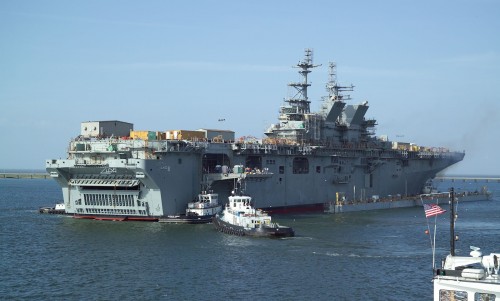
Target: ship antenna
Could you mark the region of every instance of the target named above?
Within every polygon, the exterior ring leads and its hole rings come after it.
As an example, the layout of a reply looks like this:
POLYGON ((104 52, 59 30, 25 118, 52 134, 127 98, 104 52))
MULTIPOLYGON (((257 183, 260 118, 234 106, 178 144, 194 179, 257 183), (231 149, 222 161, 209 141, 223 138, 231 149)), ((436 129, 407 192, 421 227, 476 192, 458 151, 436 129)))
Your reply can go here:
POLYGON ((350 95, 342 95, 341 92, 348 91, 353 91, 354 89, 354 85, 346 86, 342 86, 338 85, 337 78, 337 66, 335 62, 330 62, 329 65, 329 80, 326 84, 326 89, 328 93, 330 100, 342 100, 344 99, 349 100, 351 99, 350 95))
POLYGON ((337 80, 336 63, 334 62, 329 62, 329 79, 327 83, 326 84, 326 89, 330 98, 335 95, 335 99, 337 99, 339 94, 338 91, 337 80))
POLYGON ((284 100, 292 105, 292 106, 297 108, 297 112, 294 113, 302 114, 306 114, 310 113, 310 101, 308 100, 307 89, 311 85, 308 81, 308 74, 311 73, 311 69, 322 65, 313 65, 313 53, 312 49, 307 48, 305 51, 305 56, 303 60, 298 62, 294 68, 301 68, 298 72, 302 77, 304 79, 300 82, 292 82, 287 85, 296 89, 297 93, 292 97, 286 100, 284 100))

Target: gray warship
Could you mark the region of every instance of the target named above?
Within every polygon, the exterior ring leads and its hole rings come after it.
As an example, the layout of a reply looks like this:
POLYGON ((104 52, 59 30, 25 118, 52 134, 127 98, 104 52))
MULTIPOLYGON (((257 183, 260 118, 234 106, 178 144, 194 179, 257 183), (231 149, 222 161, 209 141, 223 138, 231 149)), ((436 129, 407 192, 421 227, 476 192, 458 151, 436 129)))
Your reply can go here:
POLYGON ((184 213, 189 203, 202 191, 211 190, 226 200, 237 181, 242 182, 245 193, 253 198, 254 207, 275 213, 290 213, 312 211, 322 211, 332 203, 342 201, 363 201, 397 195, 404 197, 420 194, 429 179, 434 178, 438 172, 462 160, 465 154, 442 148, 430 148, 409 143, 392 141, 375 135, 376 120, 364 117, 369 107, 367 101, 357 104, 348 104, 353 99, 344 92, 353 91, 353 86, 342 86, 337 83, 336 64, 330 63, 325 95, 319 112, 310 112, 308 75, 314 67, 312 50, 306 48, 304 57, 297 65, 300 81, 288 84, 294 94, 284 99, 277 123, 270 125, 263 139, 244 137, 236 139, 234 131, 213 129, 154 131, 134 131, 133 124, 120 121, 82 121, 80 134, 69 142, 67 159, 46 160, 46 171, 61 185, 66 212, 78 218, 158 221, 165 221, 184 213))

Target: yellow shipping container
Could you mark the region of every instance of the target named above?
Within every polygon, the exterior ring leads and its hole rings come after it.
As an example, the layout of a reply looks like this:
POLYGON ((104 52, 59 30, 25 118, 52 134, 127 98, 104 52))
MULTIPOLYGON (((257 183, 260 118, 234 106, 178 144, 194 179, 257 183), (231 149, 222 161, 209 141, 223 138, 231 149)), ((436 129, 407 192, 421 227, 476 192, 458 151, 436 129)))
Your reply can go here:
POLYGON ((155 140, 156 138, 156 133, 151 131, 130 131, 130 136, 132 139, 151 140, 155 140))
POLYGON ((420 149, 421 148, 417 145, 413 144, 410 145, 410 150, 413 151, 419 151, 420 149))
POLYGON ((166 139, 173 140, 191 140, 204 139, 205 137, 205 133, 200 131, 180 130, 168 130, 170 131, 166 131, 166 139))
POLYGON ((168 139, 166 137, 166 132, 162 132, 158 131, 156 132, 157 140, 164 140, 168 139))
POLYGON ((205 134, 204 132, 196 131, 186 131, 184 130, 179 133, 178 138, 180 140, 194 140, 203 139, 205 138, 205 134))

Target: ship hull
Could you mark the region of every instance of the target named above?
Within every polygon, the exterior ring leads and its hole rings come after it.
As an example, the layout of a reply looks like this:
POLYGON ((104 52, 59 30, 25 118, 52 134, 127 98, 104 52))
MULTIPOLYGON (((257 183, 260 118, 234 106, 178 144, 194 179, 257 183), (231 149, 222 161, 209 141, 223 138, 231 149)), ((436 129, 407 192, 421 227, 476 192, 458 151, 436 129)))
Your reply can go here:
POLYGON ((277 207, 268 207, 262 208, 257 206, 258 209, 261 209, 269 213, 274 215, 277 214, 284 214, 282 215, 292 214, 313 213, 324 212, 326 207, 328 206, 328 204, 320 203, 315 203, 313 204, 309 204, 289 206, 277 207))
MULTIPOLYGON (((402 197, 419 195, 429 179, 435 177, 437 173, 463 159, 463 153, 451 153, 441 158, 420 158, 416 152, 412 157, 406 157, 400 152, 389 150, 380 150, 376 153, 377 161, 370 157, 370 152, 361 150, 357 151, 346 149, 325 151, 317 154, 298 155, 274 154, 267 154, 253 149, 251 154, 241 153, 235 153, 228 156, 230 164, 247 166, 248 162, 255 161, 261 162, 256 169, 261 170, 266 170, 268 174, 245 174, 245 193, 252 196, 256 207, 275 213, 296 213, 320 211, 324 209, 324 204, 335 202, 342 198, 353 201, 365 201, 375 197, 384 197, 397 196, 402 197), (296 172, 292 163, 298 158, 307 161, 308 171, 303 173, 296 172), (370 163, 371 160, 379 163, 370 163), (342 156, 336 157, 340 152, 342 156)), ((234 182, 230 177, 226 180, 222 179, 211 183, 212 187, 220 194, 222 198, 229 196, 234 182)))
MULTIPOLYGON (((234 150, 235 144, 227 143, 213 147, 210 143, 202 153, 167 153, 158 160, 132 159, 122 162, 112 161, 103 166, 79 165, 71 160, 57 160, 47 165, 47 170, 61 186, 67 213, 91 219, 102 216, 108 216, 112 219, 120 219, 125 216, 125 220, 160 220, 179 222, 191 222, 181 218, 169 220, 168 216, 182 216, 189 202, 199 194, 201 186, 209 186, 224 199, 230 196, 236 179, 244 179, 246 193, 252 196, 255 207, 276 214, 284 214, 320 212, 333 203, 337 203, 343 199, 354 202, 366 202, 374 197, 378 198, 415 196, 421 193, 427 180, 434 177, 438 172, 464 158, 462 153, 443 158, 429 159, 416 157, 407 159, 402 158, 398 152, 382 152, 378 155, 384 158, 383 162, 368 170, 366 164, 358 164, 368 160, 368 156, 362 157, 351 150, 345 150, 344 155, 337 159, 340 163, 332 162, 335 151, 306 155, 267 154, 254 151, 251 155, 234 150), (260 162, 258 168, 267 172, 256 174, 249 172, 221 174, 208 174, 204 172, 203 157, 207 155, 225 157, 228 165, 247 165, 251 160, 260 162), (309 168, 308 173, 295 173, 291 163, 298 157, 307 159, 309 168), (118 187, 116 183, 129 186, 118 187)), ((206 218, 198 222, 207 222, 206 218)))

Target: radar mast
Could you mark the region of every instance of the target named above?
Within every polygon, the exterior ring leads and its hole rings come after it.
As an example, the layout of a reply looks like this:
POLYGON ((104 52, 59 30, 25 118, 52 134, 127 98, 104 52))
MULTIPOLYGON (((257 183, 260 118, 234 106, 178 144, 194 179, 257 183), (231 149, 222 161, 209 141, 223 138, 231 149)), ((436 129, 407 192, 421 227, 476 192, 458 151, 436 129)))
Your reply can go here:
POLYGON ((349 100, 351 99, 350 95, 344 95, 340 93, 342 92, 349 91, 353 91, 354 86, 352 84, 349 86, 342 86, 338 85, 337 78, 337 72, 336 67, 337 67, 335 62, 330 62, 329 65, 329 80, 326 84, 326 90, 328 94, 329 99, 334 101, 341 100, 349 100))
POLYGON ((308 74, 312 71, 309 69, 317 67, 322 65, 313 65, 313 53, 312 49, 306 48, 305 51, 305 56, 303 60, 298 62, 294 68, 301 68, 298 72, 303 78, 302 82, 293 82, 288 84, 289 87, 295 88, 297 92, 294 96, 289 98, 284 101, 289 103, 291 107, 295 109, 293 113, 300 114, 306 114, 310 113, 310 102, 308 99, 307 90, 310 85, 308 81, 308 74))

